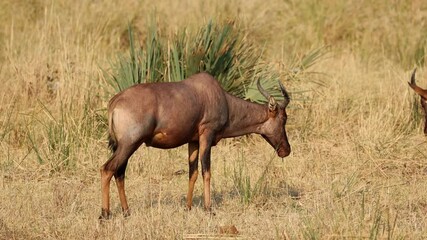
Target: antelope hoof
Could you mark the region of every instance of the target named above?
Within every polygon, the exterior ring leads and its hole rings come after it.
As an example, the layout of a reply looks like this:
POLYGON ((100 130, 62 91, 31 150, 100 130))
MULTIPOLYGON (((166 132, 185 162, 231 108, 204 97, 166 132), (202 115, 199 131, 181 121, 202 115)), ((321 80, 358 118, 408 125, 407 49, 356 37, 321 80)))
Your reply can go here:
POLYGON ((111 217, 111 212, 109 210, 103 209, 101 211, 101 215, 99 216, 99 220, 102 221, 109 220, 111 217))
POLYGON ((207 208, 204 208, 205 212, 209 214, 211 216, 216 216, 216 214, 212 209, 211 207, 207 208))
POLYGON ((123 217, 125 218, 130 217, 131 213, 130 215, 130 210, 128 209, 124 210, 126 209, 123 209, 123 217))

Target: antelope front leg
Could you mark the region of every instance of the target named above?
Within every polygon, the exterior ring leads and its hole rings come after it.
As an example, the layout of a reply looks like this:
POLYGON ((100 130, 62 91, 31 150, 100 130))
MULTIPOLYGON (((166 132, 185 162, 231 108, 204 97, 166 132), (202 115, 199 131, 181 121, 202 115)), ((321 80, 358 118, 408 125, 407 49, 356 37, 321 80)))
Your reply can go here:
POLYGON ((211 149, 213 136, 211 135, 202 135, 200 138, 200 149, 199 147, 201 161, 202 165, 202 173, 204 184, 204 206, 205 210, 211 212, 211 207, 210 186, 210 180, 211 176, 210 167, 211 163, 210 161, 211 153, 211 149))
MULTIPOLYGON (((205 210, 211 212, 211 205, 210 186, 210 179, 211 177, 210 168, 208 168, 201 174, 203 175, 204 185, 204 206, 205 210)), ((210 158, 209 161, 210 163, 210 158)))
POLYGON ((194 187, 196 181, 198 177, 198 160, 199 144, 194 142, 188 144, 189 165, 189 186, 187 196, 187 209, 191 211, 193 195, 194 187))

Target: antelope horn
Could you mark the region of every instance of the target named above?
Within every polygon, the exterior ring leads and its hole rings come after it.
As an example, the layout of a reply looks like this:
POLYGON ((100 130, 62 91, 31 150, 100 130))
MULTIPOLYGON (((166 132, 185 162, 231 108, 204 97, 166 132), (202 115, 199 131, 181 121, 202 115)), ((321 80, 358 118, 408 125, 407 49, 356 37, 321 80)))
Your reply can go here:
POLYGON ((408 81, 409 86, 419 95, 423 98, 426 99, 427 99, 427 90, 425 90, 417 86, 415 81, 415 77, 416 71, 418 69, 415 68, 411 76, 411 79, 409 83, 408 81))
POLYGON ((286 107, 289 103, 290 102, 290 98, 289 95, 284 86, 281 82, 280 80, 279 83, 280 89, 284 98, 284 102, 283 100, 282 105, 285 109, 286 107))
POLYGON ((415 76, 417 68, 416 67, 413 71, 413 72, 411 76, 411 80, 410 85, 413 85, 411 84, 416 85, 415 80, 415 76))
POLYGON ((257 83, 257 87, 260 93, 261 93, 268 101, 271 95, 267 92, 267 91, 263 89, 260 83, 260 81, 258 78, 257 83))

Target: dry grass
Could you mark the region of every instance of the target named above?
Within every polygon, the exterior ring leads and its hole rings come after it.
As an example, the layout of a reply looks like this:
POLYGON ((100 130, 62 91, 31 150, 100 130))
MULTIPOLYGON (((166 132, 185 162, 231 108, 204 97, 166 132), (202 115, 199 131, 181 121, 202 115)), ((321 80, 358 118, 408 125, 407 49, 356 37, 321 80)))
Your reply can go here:
POLYGON ((423 239, 427 237, 427 153, 426 140, 422 133, 423 120, 415 97, 406 84, 413 66, 419 64, 418 81, 424 87, 427 74, 423 70, 426 39, 427 6, 425 1, 398 1, 386 4, 375 1, 295 1, 238 1, 197 2, 193 0, 179 1, 158 1, 154 4, 137 1, 91 1, 5 0, 0 3, 0 74, 2 81, 0 99, 0 239, 169 239, 173 238, 308 239, 368 238, 373 239, 423 239), (309 50, 326 44, 330 50, 328 56, 311 70, 322 74, 308 74, 287 84, 288 89, 308 89, 303 100, 293 100, 289 114, 288 133, 293 153, 283 160, 276 157, 270 146, 257 136, 223 141, 213 151, 213 202, 216 216, 211 216, 202 211, 202 185, 200 179, 197 185, 194 211, 184 211, 187 182, 186 147, 165 151, 143 147, 130 160, 127 176, 127 191, 132 214, 127 220, 121 217, 117 191, 112 183, 112 208, 115 218, 102 224, 97 221, 100 210, 99 167, 109 156, 106 146, 105 108, 108 97, 103 89, 105 85, 100 68, 108 67, 108 61, 127 44, 122 37, 129 21, 140 30, 140 37, 144 38, 144 26, 154 11, 163 34, 173 33, 180 27, 197 27, 211 18, 240 21, 254 41, 265 47, 265 60, 277 64, 279 70, 309 50), (238 236, 218 235, 224 226, 236 226, 238 236))

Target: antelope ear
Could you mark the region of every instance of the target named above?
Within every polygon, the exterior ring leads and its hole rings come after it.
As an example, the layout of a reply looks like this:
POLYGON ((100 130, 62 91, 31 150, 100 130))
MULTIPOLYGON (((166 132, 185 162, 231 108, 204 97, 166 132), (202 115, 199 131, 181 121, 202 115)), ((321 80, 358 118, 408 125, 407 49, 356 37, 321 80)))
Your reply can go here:
POLYGON ((269 99, 268 107, 270 112, 275 112, 277 109, 277 103, 274 98, 270 96, 269 99))

